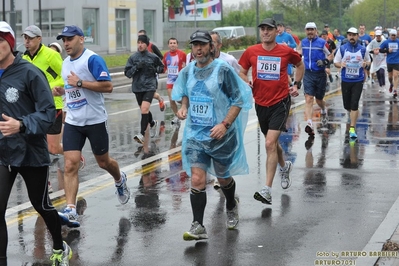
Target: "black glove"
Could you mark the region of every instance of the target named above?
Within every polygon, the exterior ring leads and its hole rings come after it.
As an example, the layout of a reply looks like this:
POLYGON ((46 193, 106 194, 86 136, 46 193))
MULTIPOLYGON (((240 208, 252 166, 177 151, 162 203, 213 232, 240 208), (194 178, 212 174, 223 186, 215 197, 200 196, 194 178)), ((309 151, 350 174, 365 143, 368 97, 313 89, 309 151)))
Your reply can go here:
POLYGON ((137 65, 138 66, 135 68, 139 69, 143 69, 141 68, 145 67, 145 62, 144 61, 140 61, 137 65))
POLYGON ((328 59, 324 59, 324 60, 319 59, 318 61, 317 59, 317 66, 322 67, 323 67, 329 64, 329 60, 328 59))

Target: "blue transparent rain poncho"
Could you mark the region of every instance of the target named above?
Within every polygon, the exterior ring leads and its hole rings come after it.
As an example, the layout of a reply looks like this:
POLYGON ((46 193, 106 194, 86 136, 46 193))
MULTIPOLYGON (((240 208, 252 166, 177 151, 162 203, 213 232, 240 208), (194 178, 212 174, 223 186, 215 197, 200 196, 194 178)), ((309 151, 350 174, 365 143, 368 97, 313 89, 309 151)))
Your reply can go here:
MULTIPOLYGON (((207 166, 206 172, 218 177, 226 178, 230 176, 248 174, 249 170, 246 158, 243 136, 246 128, 248 117, 248 112, 252 107, 252 92, 250 87, 238 76, 230 65, 220 59, 216 59, 204 68, 198 68, 195 61, 187 65, 179 74, 172 91, 172 99, 176 101, 180 101, 184 95, 189 98, 189 103, 182 144, 182 152, 183 168, 191 177, 191 165, 187 157, 184 152, 190 144, 190 138, 205 143, 209 143, 212 139, 210 136, 210 130, 216 125, 221 123, 225 118, 231 106, 237 106, 242 109, 234 122, 225 134, 227 135, 233 130, 237 130, 237 134, 230 134, 237 138, 237 146, 234 150, 235 154, 233 160, 228 170, 228 176, 219 176, 215 173, 213 163, 207 166), (201 115, 201 112, 190 111, 196 106, 206 106, 212 109, 211 112, 205 112, 209 115, 201 115)), ((228 140, 221 141, 208 146, 207 151, 217 150, 221 145, 225 144, 228 140)))

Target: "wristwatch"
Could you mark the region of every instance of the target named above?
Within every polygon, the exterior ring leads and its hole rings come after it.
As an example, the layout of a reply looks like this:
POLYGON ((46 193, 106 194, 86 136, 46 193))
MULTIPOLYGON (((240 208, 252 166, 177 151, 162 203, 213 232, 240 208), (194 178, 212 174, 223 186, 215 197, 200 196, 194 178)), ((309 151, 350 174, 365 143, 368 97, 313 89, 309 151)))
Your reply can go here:
POLYGON ((82 87, 82 80, 80 79, 78 80, 76 85, 78 86, 76 87, 82 87))
POLYGON ((25 132, 26 128, 26 127, 23 122, 22 120, 18 121, 20 122, 20 132, 23 133, 25 132))
POLYGON ((231 124, 225 121, 220 122, 225 126, 226 129, 229 129, 231 125, 231 124))
POLYGON ((297 85, 297 88, 300 89, 302 84, 302 82, 300 81, 296 81, 295 80, 294 85, 297 85))

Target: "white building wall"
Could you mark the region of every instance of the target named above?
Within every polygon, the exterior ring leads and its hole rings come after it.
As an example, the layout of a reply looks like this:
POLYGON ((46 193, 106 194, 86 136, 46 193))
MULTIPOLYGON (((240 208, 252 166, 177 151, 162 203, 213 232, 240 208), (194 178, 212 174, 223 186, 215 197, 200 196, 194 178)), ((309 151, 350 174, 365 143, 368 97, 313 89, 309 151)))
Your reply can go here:
MULTIPOLYGON (((143 14, 144 10, 152 10, 155 12, 154 21, 154 36, 150 39, 162 50, 163 32, 162 9, 162 0, 66 0, 62 1, 58 0, 41 0, 41 6, 42 10, 57 9, 65 9, 65 25, 76 25, 83 28, 82 8, 93 8, 98 9, 98 16, 97 21, 98 25, 97 44, 87 44, 86 47, 94 51, 101 53, 111 53, 122 52, 116 48, 116 33, 115 26, 116 10, 120 9, 127 10, 129 15, 127 19, 127 44, 124 49, 129 52, 133 52, 137 50, 137 31, 143 28, 143 14)), ((39 9, 39 1, 27 0, 14 0, 15 10, 22 12, 22 30, 30 25, 35 24, 34 17, 34 11, 39 9)), ((48 44, 55 41, 57 33, 53 33, 52 36, 43 36, 43 43, 48 44)), ((21 35, 22 32, 17 32, 17 42, 23 42, 21 35)), ((6 12, 10 12, 10 1, 6 1, 6 12)))

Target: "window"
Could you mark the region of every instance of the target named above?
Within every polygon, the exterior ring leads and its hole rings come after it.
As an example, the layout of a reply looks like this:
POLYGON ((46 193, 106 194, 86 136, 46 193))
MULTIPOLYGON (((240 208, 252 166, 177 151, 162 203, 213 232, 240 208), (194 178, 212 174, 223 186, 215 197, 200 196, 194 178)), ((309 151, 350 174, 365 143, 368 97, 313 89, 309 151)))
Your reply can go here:
POLYGON ((85 44, 98 44, 98 9, 95 9, 83 8, 82 12, 83 18, 83 27, 82 29, 84 33, 85 37, 85 44))
MULTIPOLYGON (((55 38, 62 30, 65 26, 65 13, 64 9, 55 9, 53 10, 42 10, 41 13, 41 24, 42 24, 41 28, 43 37, 53 37, 55 38)), ((40 27, 40 25, 39 10, 35 10, 34 13, 34 17, 35 25, 39 27, 40 27)))
POLYGON ((155 11, 153 10, 144 10, 144 29, 146 30, 147 34, 147 36, 151 39, 153 39, 154 35, 154 31, 155 15, 155 11))
MULTIPOLYGON (((15 36, 19 36, 21 35, 23 31, 22 30, 22 11, 15 11, 16 15, 15 14, 16 22, 15 28, 13 28, 14 32, 15 32, 15 36)), ((10 13, 8 10, 6 13, 5 20, 3 17, 3 13, 1 10, 0 15, 0 20, 5 21, 7 21, 9 24, 10 22, 10 13)))

